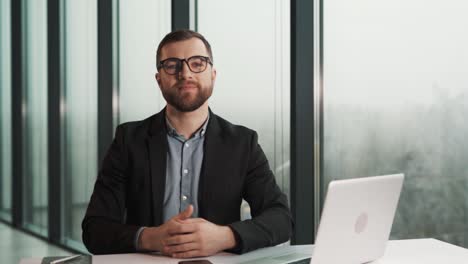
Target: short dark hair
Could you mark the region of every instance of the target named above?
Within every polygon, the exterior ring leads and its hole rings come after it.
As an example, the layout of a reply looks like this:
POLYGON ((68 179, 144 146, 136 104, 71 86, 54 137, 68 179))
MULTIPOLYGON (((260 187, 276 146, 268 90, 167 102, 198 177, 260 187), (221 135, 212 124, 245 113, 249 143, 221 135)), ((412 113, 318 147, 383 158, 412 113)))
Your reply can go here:
POLYGON ((213 57, 211 47, 209 43, 205 38, 204 36, 197 32, 191 30, 185 29, 181 29, 169 33, 162 39, 158 46, 156 54, 156 66, 157 68, 159 64, 161 59, 161 51, 164 46, 170 43, 187 40, 193 38, 197 38, 201 40, 204 44, 206 48, 210 58, 211 62, 213 62, 213 57))

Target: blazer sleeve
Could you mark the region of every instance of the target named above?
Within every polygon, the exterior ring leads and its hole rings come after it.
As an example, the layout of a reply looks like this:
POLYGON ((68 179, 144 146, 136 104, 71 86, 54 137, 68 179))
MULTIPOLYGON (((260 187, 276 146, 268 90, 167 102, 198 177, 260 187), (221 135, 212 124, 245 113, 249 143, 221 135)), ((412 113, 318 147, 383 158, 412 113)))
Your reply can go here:
POLYGON ((127 155, 124 143, 124 135, 122 125, 116 129, 116 135, 102 163, 86 213, 82 223, 82 236, 84 244, 89 251, 94 254, 106 254, 136 252, 134 241, 138 230, 140 226, 127 225, 124 223, 126 206, 127 159, 127 155))
POLYGON ((250 151, 247 174, 244 185, 243 197, 250 204, 252 219, 233 223, 229 225, 235 234, 238 245, 231 251, 235 253, 245 253, 262 247, 273 246, 288 241, 292 234, 293 223, 286 196, 279 188, 275 180, 273 173, 270 168, 266 157, 258 142, 257 132, 253 132, 251 139, 250 151))

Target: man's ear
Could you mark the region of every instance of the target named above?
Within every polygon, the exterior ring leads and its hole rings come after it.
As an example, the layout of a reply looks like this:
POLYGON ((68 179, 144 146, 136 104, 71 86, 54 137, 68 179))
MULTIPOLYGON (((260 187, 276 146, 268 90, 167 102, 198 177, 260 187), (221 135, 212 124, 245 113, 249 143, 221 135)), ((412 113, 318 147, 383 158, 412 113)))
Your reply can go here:
POLYGON ((160 76, 158 72, 156 72, 155 77, 156 80, 159 86, 161 86, 161 80, 160 76))
POLYGON ((215 81, 216 79, 217 72, 215 67, 214 69, 213 67, 211 74, 212 81, 215 81))

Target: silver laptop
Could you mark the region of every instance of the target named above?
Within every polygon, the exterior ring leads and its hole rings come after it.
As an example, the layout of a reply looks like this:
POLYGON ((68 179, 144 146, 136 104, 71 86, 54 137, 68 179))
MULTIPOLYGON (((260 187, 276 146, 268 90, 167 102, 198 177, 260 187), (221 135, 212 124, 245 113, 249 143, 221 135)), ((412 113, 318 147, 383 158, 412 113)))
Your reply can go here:
POLYGON ((252 264, 267 263, 271 264, 298 263, 324 264, 333 263, 354 264, 370 262, 383 256, 390 233, 404 178, 403 174, 390 175, 330 181, 317 234, 315 245, 312 250, 306 246, 296 248, 286 247, 275 247, 261 250, 252 254, 252 258, 248 257, 241 263, 252 264))

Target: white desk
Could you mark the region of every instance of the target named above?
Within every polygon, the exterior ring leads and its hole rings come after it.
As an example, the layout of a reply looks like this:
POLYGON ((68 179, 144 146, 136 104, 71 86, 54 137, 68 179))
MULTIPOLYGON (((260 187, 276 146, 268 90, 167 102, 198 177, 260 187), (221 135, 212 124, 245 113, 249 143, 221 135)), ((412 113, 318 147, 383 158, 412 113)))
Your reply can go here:
MULTIPOLYGON (((468 263, 468 250, 460 247, 456 246, 434 239, 412 239, 408 240, 397 240, 389 241, 387 246, 385 255, 379 260, 372 262, 374 264, 403 264, 407 263, 416 264, 439 264, 443 263, 458 264, 464 264, 468 263)), ((211 257, 205 258, 216 264, 218 263, 229 264, 239 263, 270 255, 281 253, 296 252, 298 253, 311 254, 314 245, 306 245, 302 246, 286 246, 274 247, 262 249, 242 255, 234 255, 227 253, 222 253, 211 257)), ((113 255, 103 255, 93 256, 93 264, 125 264, 129 263, 142 264, 150 263, 153 264, 158 263, 177 264, 180 260, 156 255, 138 254, 117 254, 113 255)), ((41 258, 32 258, 30 259, 22 259, 20 264, 41 264, 41 258)))

